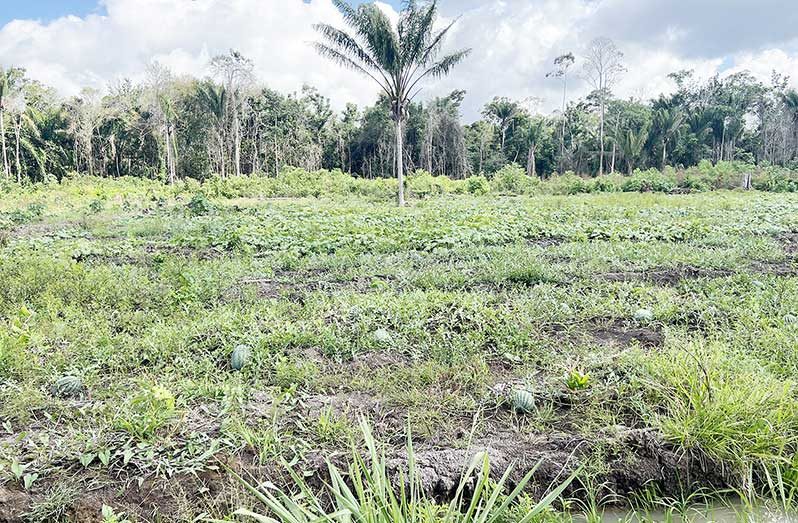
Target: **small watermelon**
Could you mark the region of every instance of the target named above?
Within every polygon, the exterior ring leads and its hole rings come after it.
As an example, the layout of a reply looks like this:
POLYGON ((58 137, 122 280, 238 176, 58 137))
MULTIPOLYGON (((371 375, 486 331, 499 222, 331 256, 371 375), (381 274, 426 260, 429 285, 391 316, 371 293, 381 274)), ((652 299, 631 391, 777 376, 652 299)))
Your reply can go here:
POLYGON ((230 365, 233 370, 238 371, 242 370, 248 363, 251 357, 251 351, 248 346, 242 345, 237 345, 233 351, 230 358, 230 365))
POLYGON ((798 317, 792 314, 788 314, 784 316, 783 320, 785 324, 789 325, 793 325, 798 324, 798 317))
POLYGON ((53 387, 53 393, 60 397, 69 397, 77 395, 83 390, 83 385, 81 379, 75 376, 67 375, 59 378, 55 383, 53 387))
POLYGON ((639 322, 649 322, 653 320, 655 315, 653 313, 650 309, 642 308, 637 310, 634 314, 634 319, 639 322))
POLYGON ((375 331, 373 335, 375 341, 380 344, 387 344, 391 343, 392 339, 391 335, 386 329, 380 328, 375 331))
POLYGON ((519 412, 528 413, 533 411, 535 407, 535 399, 533 394, 529 390, 523 389, 514 389, 511 393, 510 399, 513 410, 519 412))

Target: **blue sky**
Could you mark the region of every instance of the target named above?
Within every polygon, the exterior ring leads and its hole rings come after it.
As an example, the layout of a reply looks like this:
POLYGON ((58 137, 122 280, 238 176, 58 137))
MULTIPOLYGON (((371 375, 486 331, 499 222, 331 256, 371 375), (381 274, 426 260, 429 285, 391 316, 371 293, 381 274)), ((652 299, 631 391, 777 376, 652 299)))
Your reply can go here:
MULTIPOLYGON (((0 11, 0 27, 14 19, 34 19, 46 22, 68 15, 84 16, 93 13, 102 13, 103 9, 98 0, 4 0, 12 5, 6 6, 0 11)), ((395 6, 399 6, 401 0, 382 0, 395 6)), ((363 3, 362 0, 355 0, 355 3, 363 3)), ((283 1, 298 1, 296 0, 279 0, 283 1)))
POLYGON ((10 5, 6 5, 0 12, 0 26, 14 19, 38 19, 46 22, 70 14, 81 16, 100 10, 98 0, 6 0, 10 5))

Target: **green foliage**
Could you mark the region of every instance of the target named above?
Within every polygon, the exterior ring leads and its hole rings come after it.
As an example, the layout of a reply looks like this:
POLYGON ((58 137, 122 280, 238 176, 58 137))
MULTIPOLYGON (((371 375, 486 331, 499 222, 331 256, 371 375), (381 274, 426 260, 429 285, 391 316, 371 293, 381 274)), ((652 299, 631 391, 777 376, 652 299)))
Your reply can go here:
POLYGON ((529 194, 533 192, 538 185, 539 181, 528 176, 522 167, 516 164, 511 163, 506 165, 497 171, 493 176, 492 185, 493 189, 501 193, 516 194, 529 194))
POLYGON ((294 482, 294 489, 272 491, 268 489, 260 489, 239 478, 249 491, 278 520, 244 509, 237 510, 235 514, 261 521, 279 521, 283 523, 308 523, 318 521, 367 521, 377 523, 481 523, 489 521, 509 521, 512 516, 517 523, 530 523, 546 512, 572 482, 579 471, 575 472, 558 484, 549 486, 544 498, 521 512, 517 511, 519 502, 524 500, 523 491, 539 467, 540 462, 511 487, 509 480, 513 472, 512 467, 508 468, 497 481, 491 481, 490 463, 486 452, 474 456, 453 492, 453 499, 447 504, 440 504, 424 494, 421 472, 410 437, 406 447, 407 463, 397 485, 389 473, 389 464, 384 452, 377 445, 366 422, 360 421, 368 458, 363 458, 357 449, 353 448, 348 466, 342 470, 327 459, 326 465, 331 479, 320 494, 310 487, 302 476, 288 466, 288 471, 294 482))
POLYGON ((566 387, 572 391, 576 391, 583 390, 589 387, 591 382, 589 375, 577 369, 573 369, 568 375, 566 379, 566 387))
POLYGON ((449 178, 444 176, 435 176, 424 170, 418 170, 407 178, 407 187, 413 195, 423 198, 433 196, 437 196, 455 192, 456 188, 458 184, 449 178))
POLYGON ((191 215, 196 216, 201 216, 206 215, 213 211, 214 207, 204 194, 197 192, 191 198, 186 207, 191 215))
POLYGON ((131 399, 126 407, 117 416, 116 425, 140 441, 146 441, 154 437, 158 430, 170 422, 176 414, 176 401, 174 395, 167 389, 159 385, 141 382, 139 392, 131 399))
POLYGON ((671 179, 666 175, 655 169, 650 169, 646 171, 636 170, 631 177, 623 181, 622 190, 625 192, 672 192, 676 186, 675 181, 671 179))
POLYGON ((668 410, 656 418, 667 438, 687 449, 694 449, 711 458, 730 464, 738 474, 757 475, 783 468, 792 462, 793 451, 798 443, 797 435, 795 391, 791 383, 775 379, 754 362, 751 355, 742 354, 719 343, 690 343, 684 348, 673 348, 648 360, 647 367, 660 385, 657 391, 668 410))
POLYGON ((479 175, 474 175, 476 176, 471 176, 466 179, 466 191, 470 194, 479 196, 488 194, 491 189, 490 184, 486 177, 479 175))

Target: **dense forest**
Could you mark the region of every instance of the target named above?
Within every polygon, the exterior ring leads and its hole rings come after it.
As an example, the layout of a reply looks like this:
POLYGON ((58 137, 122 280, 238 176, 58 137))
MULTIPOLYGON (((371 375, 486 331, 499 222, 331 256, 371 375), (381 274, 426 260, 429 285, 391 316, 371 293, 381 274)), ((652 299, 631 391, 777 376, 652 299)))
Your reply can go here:
MULTIPOLYGON (((388 99, 380 98, 373 106, 359 107, 349 103, 341 113, 332 109, 329 99, 310 85, 287 95, 256 82, 253 62, 234 50, 212 59, 208 78, 177 77, 158 63, 149 66, 143 82, 119 81, 103 93, 89 88, 65 100, 52 88, 27 77, 24 69, 12 67, 0 71, 0 130, 3 177, 16 182, 57 180, 73 172, 112 177, 127 175, 170 180, 257 173, 273 177, 284 165, 308 169, 337 169, 368 178, 393 176, 395 132, 388 99)), ((798 93, 789 87, 789 78, 774 72, 771 81, 764 84, 745 72, 699 80, 688 70, 670 74, 676 89, 653 100, 621 99, 611 92, 624 79, 623 55, 609 39, 596 39, 582 55, 564 54, 555 60, 548 80, 562 84, 562 108, 549 115, 538 114, 534 97, 520 100, 499 96, 485 102, 480 120, 464 125, 460 109, 467 91, 459 90, 432 100, 412 102, 406 110, 404 162, 408 173, 418 169, 458 179, 474 174, 489 175, 510 162, 525 166, 529 175, 543 177, 568 171, 589 175, 671 165, 689 167, 703 161, 737 160, 762 165, 798 165, 798 93), (572 99, 567 88, 579 78, 594 88, 585 98, 572 99)))

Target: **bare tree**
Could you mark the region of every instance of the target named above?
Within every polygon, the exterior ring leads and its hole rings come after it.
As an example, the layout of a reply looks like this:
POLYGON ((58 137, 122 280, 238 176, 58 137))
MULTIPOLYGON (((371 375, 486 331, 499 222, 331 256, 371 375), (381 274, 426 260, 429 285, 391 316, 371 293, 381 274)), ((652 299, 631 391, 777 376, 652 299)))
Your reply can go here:
POLYGON ((178 154, 176 137, 177 113, 174 108, 174 101, 176 97, 174 91, 175 82, 171 70, 154 61, 147 69, 148 77, 149 96, 148 105, 153 118, 153 125, 155 132, 163 137, 164 153, 164 163, 166 167, 169 184, 174 184, 177 177, 178 154))
POLYGON ((600 110, 599 133, 600 150, 599 161, 599 175, 604 174, 605 134, 605 121, 606 105, 611 89, 626 70, 622 63, 623 54, 609 38, 599 37, 591 41, 585 53, 584 75, 596 92, 599 102, 600 110))
POLYGON ((562 112, 562 121, 560 139, 560 157, 558 163, 560 172, 563 172, 563 164, 564 160, 566 116, 567 92, 567 77, 569 68, 575 63, 575 56, 570 52, 556 57, 554 63, 555 69, 545 76, 556 78, 561 80, 563 85, 562 112))
POLYGON ((17 68, 4 69, 0 66, 0 147, 2 150, 2 162, 5 178, 9 179, 11 172, 6 141, 5 116, 19 90, 17 84, 24 72, 17 68))
POLYGON ((227 93, 227 118, 231 124, 231 133, 233 140, 233 155, 236 175, 241 175, 241 132, 240 115, 243 105, 244 98, 243 93, 244 88, 254 81, 254 63, 237 51, 231 50, 228 54, 215 56, 210 63, 214 72, 222 81, 227 93))
POLYGON ((105 111, 99 91, 94 89, 84 88, 79 95, 68 104, 68 133, 73 136, 75 149, 75 166, 79 171, 79 151, 84 155, 89 175, 93 176, 95 172, 94 167, 94 154, 93 141, 95 132, 105 116, 105 111))

